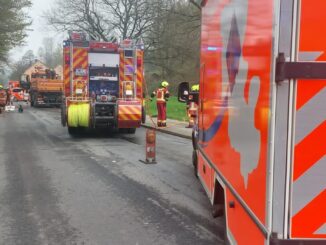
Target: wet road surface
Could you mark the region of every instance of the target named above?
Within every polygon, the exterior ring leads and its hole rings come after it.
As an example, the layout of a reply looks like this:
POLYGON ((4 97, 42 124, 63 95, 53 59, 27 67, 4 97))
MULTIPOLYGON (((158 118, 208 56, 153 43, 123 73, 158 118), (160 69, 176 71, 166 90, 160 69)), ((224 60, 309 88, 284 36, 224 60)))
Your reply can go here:
POLYGON ((8 113, 0 115, 0 244, 22 244, 26 245, 49 244, 132 244, 136 245, 149 244, 222 244, 222 221, 211 217, 210 213, 211 209, 209 202, 198 180, 194 177, 191 161, 191 141, 158 133, 157 138, 158 147, 157 154, 158 165, 143 165, 138 159, 144 159, 145 129, 138 129, 136 135, 127 135, 95 133, 75 138, 68 136, 67 129, 60 126, 60 113, 58 109, 37 109, 26 107, 24 113, 8 113))

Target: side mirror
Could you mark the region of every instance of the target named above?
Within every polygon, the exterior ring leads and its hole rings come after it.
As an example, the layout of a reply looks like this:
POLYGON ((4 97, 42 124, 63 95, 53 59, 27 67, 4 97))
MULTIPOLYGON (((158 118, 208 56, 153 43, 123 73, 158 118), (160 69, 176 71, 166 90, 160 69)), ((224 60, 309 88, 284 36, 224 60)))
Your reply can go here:
POLYGON ((189 97, 189 83, 187 82, 182 82, 184 83, 180 83, 178 89, 178 101, 184 103, 186 103, 188 101, 189 97))

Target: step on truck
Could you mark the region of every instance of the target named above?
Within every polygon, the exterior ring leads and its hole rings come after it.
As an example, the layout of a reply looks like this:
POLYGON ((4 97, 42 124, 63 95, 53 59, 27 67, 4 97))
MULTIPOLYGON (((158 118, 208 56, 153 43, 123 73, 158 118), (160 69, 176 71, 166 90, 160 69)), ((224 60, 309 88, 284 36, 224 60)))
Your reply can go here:
MULTIPOLYGON (((202 11, 201 58, 200 94, 197 124, 194 133, 194 151, 193 160, 197 174, 213 206, 213 214, 223 219, 226 225, 225 236, 225 243, 242 245, 257 244, 285 245, 326 244, 326 61, 326 0, 207 0, 201 2, 202 11)), ((185 92, 190 87, 183 84, 180 88, 179 95, 184 101, 185 92)))
POLYGON ((44 70, 36 69, 31 75, 30 82, 30 86, 29 93, 31 105, 33 107, 60 107, 62 103, 63 89, 63 81, 57 78, 55 71, 48 69, 44 70))
POLYGON ((120 43, 102 42, 92 40, 88 40, 87 36, 82 33, 70 32, 68 40, 64 41, 63 53, 64 61, 64 98, 62 106, 62 125, 68 127, 68 132, 73 135, 82 131, 88 128, 105 128, 113 130, 118 130, 124 133, 134 134, 138 128, 145 119, 145 110, 143 106, 143 92, 144 46, 141 41, 135 42, 131 40, 125 40, 120 43))

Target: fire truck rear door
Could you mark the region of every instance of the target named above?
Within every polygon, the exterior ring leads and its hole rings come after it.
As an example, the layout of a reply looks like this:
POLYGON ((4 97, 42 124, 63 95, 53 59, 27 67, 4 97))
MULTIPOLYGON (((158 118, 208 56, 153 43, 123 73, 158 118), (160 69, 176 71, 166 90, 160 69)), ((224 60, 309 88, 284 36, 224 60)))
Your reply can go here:
MULTIPOLYGON (((321 79, 311 80, 298 80, 294 84, 294 94, 292 102, 293 116, 292 129, 291 176, 289 176, 290 183, 289 216, 289 237, 295 239, 305 239, 326 238, 326 135, 326 80, 321 79)), ((326 13, 325 15, 326 4, 326 0, 302 0, 298 2, 297 10, 298 28, 296 32, 297 38, 297 60, 300 62, 326 62, 326 13)))

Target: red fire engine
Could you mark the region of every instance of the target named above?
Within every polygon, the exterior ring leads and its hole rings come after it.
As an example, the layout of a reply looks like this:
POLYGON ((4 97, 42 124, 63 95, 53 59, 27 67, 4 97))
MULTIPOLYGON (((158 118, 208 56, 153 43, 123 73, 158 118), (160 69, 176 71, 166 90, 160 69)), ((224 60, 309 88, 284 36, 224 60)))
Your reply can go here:
POLYGON ((73 134, 78 132, 83 128, 107 128, 116 129, 128 133, 135 133, 136 128, 140 126, 141 122, 145 117, 145 111, 143 107, 143 43, 136 43, 130 40, 125 40, 120 44, 105 42, 91 41, 87 40, 86 35, 81 33, 70 33, 69 39, 64 42, 64 94, 65 96, 62 108, 62 124, 68 127, 69 134, 73 134))
MULTIPOLYGON (((194 163, 196 172, 216 211, 222 207, 222 212, 215 212, 216 216, 222 213, 226 224, 226 243, 243 245, 260 244, 326 244, 326 70, 326 0, 207 0, 202 2, 201 68, 200 95, 197 124, 194 133, 194 163)), ((179 93, 180 99, 185 101, 184 95, 189 86, 181 85, 179 93)))

